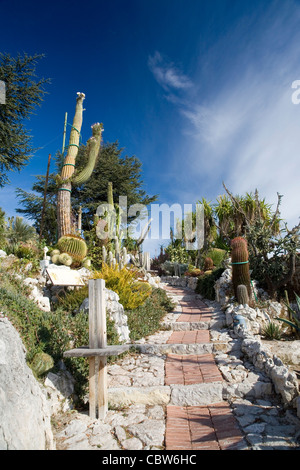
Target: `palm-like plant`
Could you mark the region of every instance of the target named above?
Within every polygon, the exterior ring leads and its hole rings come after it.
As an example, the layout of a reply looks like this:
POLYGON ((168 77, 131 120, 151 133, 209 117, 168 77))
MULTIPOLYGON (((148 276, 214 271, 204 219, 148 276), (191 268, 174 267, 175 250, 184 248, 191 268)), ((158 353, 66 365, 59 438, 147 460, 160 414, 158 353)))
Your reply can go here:
POLYGON ((204 210, 204 243, 203 250, 206 251, 215 239, 216 237, 216 227, 214 215, 214 209, 210 201, 208 201, 204 198, 203 198, 197 202, 202 205, 204 210))
POLYGON ((28 223, 24 222, 22 217, 15 217, 17 218, 11 217, 13 218, 9 218, 9 225, 7 231, 7 240, 10 245, 18 244, 20 242, 26 242, 36 237, 36 232, 35 228, 29 225, 28 223))
POLYGON ((234 215, 233 206, 231 200, 224 195, 222 195, 217 198, 217 204, 214 205, 214 211, 217 217, 218 221, 219 232, 221 239, 228 239, 232 238, 231 235, 232 227, 233 213, 234 215))

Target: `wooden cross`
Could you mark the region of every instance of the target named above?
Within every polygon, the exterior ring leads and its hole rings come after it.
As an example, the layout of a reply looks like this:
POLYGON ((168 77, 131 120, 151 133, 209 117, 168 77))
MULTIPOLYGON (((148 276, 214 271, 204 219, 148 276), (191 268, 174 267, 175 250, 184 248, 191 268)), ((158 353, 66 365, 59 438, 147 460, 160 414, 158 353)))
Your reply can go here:
POLYGON ((97 279, 93 280, 89 280, 88 286, 89 296, 89 346, 84 346, 64 352, 64 357, 89 357, 89 414, 91 418, 96 419, 98 409, 98 419, 103 419, 108 411, 107 377, 107 356, 119 355, 129 349, 130 345, 107 346, 106 323, 105 286, 105 281, 102 279, 97 279))

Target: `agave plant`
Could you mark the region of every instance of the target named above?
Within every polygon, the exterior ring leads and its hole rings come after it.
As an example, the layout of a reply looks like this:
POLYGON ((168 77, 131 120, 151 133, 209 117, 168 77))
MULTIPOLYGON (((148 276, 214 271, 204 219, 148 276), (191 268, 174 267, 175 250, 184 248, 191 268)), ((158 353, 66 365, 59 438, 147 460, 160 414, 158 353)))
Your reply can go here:
POLYGON ((289 303, 285 303, 290 313, 293 320, 293 321, 278 317, 276 319, 283 322, 287 324, 291 327, 296 330, 296 334, 300 337, 300 297, 295 293, 296 300, 297 304, 297 308, 298 312, 292 309, 289 303))

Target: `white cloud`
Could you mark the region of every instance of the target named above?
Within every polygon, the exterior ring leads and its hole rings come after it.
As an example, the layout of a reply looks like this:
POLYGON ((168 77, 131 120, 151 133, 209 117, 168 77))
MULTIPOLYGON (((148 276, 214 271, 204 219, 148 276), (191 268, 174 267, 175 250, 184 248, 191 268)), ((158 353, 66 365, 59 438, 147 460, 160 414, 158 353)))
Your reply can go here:
POLYGON ((148 61, 148 65, 155 78, 160 85, 166 90, 175 89, 177 90, 190 88, 193 85, 189 78, 185 75, 171 62, 165 60, 159 52, 155 52, 155 54, 149 57, 148 61))
MULTIPOLYGON (((256 25, 256 31, 250 28, 242 33, 239 25, 220 41, 221 49, 217 43, 213 49, 214 56, 201 57, 206 69, 209 62, 212 72, 218 63, 218 86, 212 94, 211 89, 201 89, 196 98, 196 87, 193 100, 189 100, 189 96, 174 103, 185 120, 185 126, 183 131, 186 153, 182 170, 178 176, 179 186, 175 185, 177 195, 188 193, 195 201, 208 195, 202 192, 209 189, 211 196, 215 191, 215 198, 219 195, 223 179, 229 189, 236 194, 244 194, 258 189, 260 194, 266 201, 275 205, 277 200, 277 192, 283 195, 281 210, 281 216, 291 224, 298 224, 300 195, 299 172, 300 138, 300 105, 293 104, 292 97, 294 90, 291 83, 300 78, 300 6, 289 0, 284 6, 275 2, 256 25), (235 55, 235 44, 239 44, 235 55)), ((198 75, 191 80, 184 76, 190 87, 195 83, 204 83, 200 65, 198 75)), ((156 79, 163 85, 167 82, 165 74, 159 75, 157 70, 156 79)), ((160 56, 156 56, 156 63, 159 70, 160 56)), ((177 160, 182 159, 182 153, 178 153, 177 160)))

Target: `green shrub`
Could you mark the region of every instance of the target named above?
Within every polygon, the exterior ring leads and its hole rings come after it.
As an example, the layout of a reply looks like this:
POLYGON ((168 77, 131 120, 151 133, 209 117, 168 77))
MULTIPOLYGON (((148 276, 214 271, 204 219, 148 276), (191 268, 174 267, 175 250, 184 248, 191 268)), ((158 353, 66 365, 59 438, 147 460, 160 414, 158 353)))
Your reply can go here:
POLYGON ((137 270, 125 268, 119 269, 117 265, 115 268, 103 263, 102 270, 94 272, 93 278, 101 278, 105 280, 105 284, 107 288, 112 290, 118 294, 120 303, 122 304, 125 310, 137 308, 138 306, 142 305, 149 296, 151 292, 151 286, 146 282, 141 282, 138 278, 139 274, 137 270))
MULTIPOLYGON (((0 272, 0 311, 7 316, 19 333, 26 349, 26 360, 39 377, 53 364, 48 355, 53 359, 54 366, 63 358, 63 352, 71 348, 75 348, 89 344, 89 319, 86 313, 80 312, 75 315, 72 314, 87 296, 87 287, 69 292, 65 297, 61 298, 55 310, 50 312, 45 312, 39 309, 35 303, 27 297, 30 291, 27 286, 20 287, 20 280, 7 273, 0 272), (47 359, 47 364, 36 360, 41 357, 47 359)), ((166 313, 173 310, 174 305, 163 289, 153 288, 142 305, 136 308, 127 311, 130 336, 133 341, 154 333, 160 329, 160 322, 166 313)), ((75 392, 81 404, 87 390, 88 384, 89 366, 87 358, 64 358, 65 365, 75 379, 75 392)), ((114 322, 107 317, 107 343, 110 345, 119 343, 119 341, 114 322)), ((109 362, 113 359, 108 357, 109 362)))
POLYGON ((224 268, 219 268, 209 273, 205 273, 201 276, 198 279, 197 285, 195 289, 196 293, 200 294, 205 298, 209 299, 210 300, 215 300, 215 294, 214 285, 217 279, 221 276, 224 271, 224 268))
POLYGON ((174 309, 174 303, 170 300, 165 291, 159 288, 153 288, 151 294, 144 303, 144 304, 135 309, 131 310, 125 312, 128 318, 128 324, 130 332, 130 338, 132 341, 136 341, 142 338, 153 334, 161 328, 160 322, 166 314, 174 309))
POLYGON ((222 267, 223 266, 223 262, 226 258, 228 255, 227 251, 222 249, 216 248, 212 248, 206 253, 206 257, 210 257, 213 261, 214 266, 218 268, 222 267))

